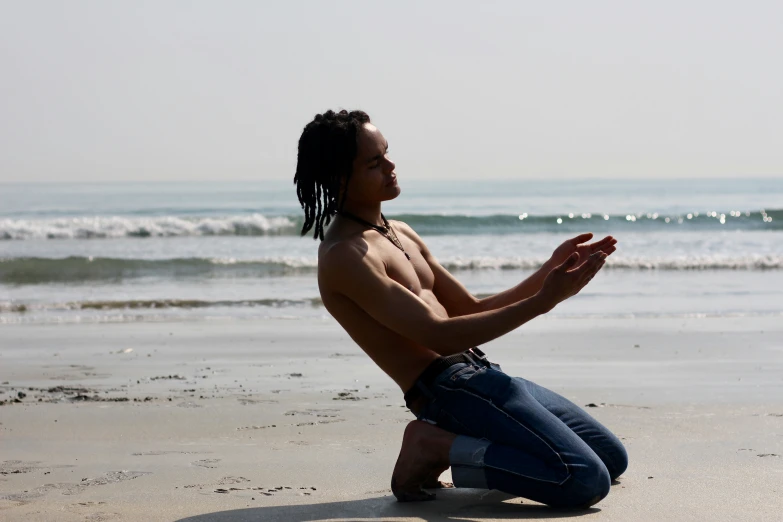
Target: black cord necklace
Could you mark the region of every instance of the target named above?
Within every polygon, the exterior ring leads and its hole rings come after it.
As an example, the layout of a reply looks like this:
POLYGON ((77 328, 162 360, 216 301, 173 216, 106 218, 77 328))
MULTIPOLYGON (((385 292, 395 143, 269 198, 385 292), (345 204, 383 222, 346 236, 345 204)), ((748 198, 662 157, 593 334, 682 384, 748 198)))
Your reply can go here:
POLYGON ((381 212, 381 217, 384 223, 384 226, 375 225, 359 217, 344 211, 338 211, 337 213, 343 216, 375 229, 390 241, 403 252, 408 260, 412 260, 409 254, 405 252, 403 247, 390 225, 382 213, 381 212))

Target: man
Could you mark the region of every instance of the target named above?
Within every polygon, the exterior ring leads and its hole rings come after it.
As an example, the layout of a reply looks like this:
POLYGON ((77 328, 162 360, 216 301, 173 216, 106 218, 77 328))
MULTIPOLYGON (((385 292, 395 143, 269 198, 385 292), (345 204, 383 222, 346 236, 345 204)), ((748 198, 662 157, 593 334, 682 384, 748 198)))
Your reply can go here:
POLYGON ((580 291, 603 266, 605 258, 615 250, 616 241, 610 236, 592 244, 583 244, 593 236, 586 233, 562 244, 540 270, 512 289, 484 299, 475 298, 437 262, 415 231, 401 221, 387 221, 381 212, 381 203, 401 194, 385 138, 363 111, 321 113, 306 126, 299 141, 295 185, 305 216, 302 236, 314 227, 314 236, 321 239, 318 255, 318 283, 324 305, 358 345, 402 388, 408 407, 418 418, 407 425, 390 486, 398 501, 427 500, 435 497, 424 488, 444 487, 437 477, 451 465, 454 486, 497 489, 553 506, 587 508, 608 495, 610 482, 627 468, 627 454, 617 437, 573 403, 553 392, 524 379, 509 377, 476 348, 551 310, 555 305, 580 291))

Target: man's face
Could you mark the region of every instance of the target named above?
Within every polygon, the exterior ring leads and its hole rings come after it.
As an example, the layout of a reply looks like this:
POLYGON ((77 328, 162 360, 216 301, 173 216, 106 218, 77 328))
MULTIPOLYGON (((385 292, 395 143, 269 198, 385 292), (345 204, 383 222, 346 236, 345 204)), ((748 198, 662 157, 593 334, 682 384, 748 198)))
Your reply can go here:
POLYGON ((371 124, 366 123, 359 132, 357 138, 357 156, 354 161, 352 174, 348 185, 347 200, 351 200, 364 203, 374 203, 394 199, 400 194, 400 189, 396 181, 395 165, 388 156, 388 143, 378 129, 371 124))

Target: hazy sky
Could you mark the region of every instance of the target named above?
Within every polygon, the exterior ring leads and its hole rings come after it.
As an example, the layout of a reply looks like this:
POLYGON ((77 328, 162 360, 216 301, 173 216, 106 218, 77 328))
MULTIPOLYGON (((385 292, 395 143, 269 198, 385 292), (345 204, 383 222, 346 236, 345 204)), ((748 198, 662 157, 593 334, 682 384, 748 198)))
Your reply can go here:
POLYGON ((783 177, 783 2, 723 1, 592 2, 336 1, 54 1, 0 0, 0 181, 259 180, 293 178, 299 134, 316 113, 339 108, 366 110, 388 140, 400 179, 643 177, 783 177))

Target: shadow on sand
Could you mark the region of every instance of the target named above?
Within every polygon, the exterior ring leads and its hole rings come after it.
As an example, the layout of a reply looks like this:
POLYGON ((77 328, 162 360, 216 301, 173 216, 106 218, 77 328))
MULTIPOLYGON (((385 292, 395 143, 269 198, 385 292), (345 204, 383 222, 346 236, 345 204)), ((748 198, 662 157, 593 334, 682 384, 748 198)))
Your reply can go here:
POLYGON ((458 522, 483 518, 515 520, 520 519, 563 518, 594 514, 601 510, 595 507, 579 510, 556 509, 538 504, 519 503, 522 499, 497 491, 461 489, 437 491, 437 500, 430 502, 398 503, 392 495, 358 500, 313 504, 298 504, 282 506, 250 508, 204 514, 181 519, 177 522, 236 522, 253 521, 276 522, 309 522, 326 521, 375 522, 408 518, 430 522, 458 522), (510 503, 502 502, 509 499, 516 499, 510 503))

